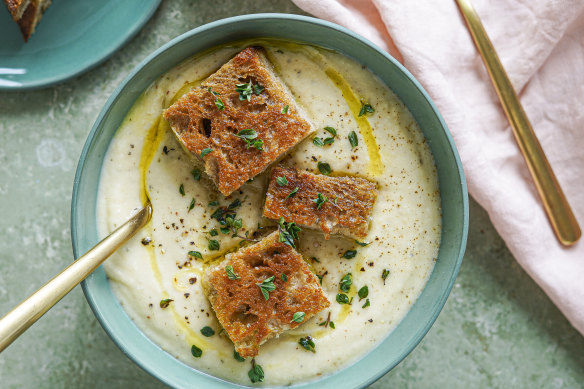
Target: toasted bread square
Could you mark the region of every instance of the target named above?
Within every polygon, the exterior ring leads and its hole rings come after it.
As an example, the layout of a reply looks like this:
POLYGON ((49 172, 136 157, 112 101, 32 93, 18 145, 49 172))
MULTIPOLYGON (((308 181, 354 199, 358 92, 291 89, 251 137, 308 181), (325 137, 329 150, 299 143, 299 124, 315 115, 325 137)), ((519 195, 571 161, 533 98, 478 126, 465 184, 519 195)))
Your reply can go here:
POLYGON ((243 357, 252 357, 257 355, 261 344, 284 331, 297 327, 325 308, 331 305, 322 290, 316 277, 310 270, 300 254, 290 246, 278 241, 280 232, 276 231, 266 237, 260 242, 241 249, 222 262, 209 268, 202 279, 202 285, 220 323, 226 331, 230 339, 234 342, 236 351, 243 357), (258 285, 273 276, 274 290, 269 292, 267 301, 258 285), (301 323, 293 321, 295 312, 304 312, 305 316, 301 323), (239 278, 229 279, 225 266, 233 266, 233 273, 239 278))
POLYGON ((366 237, 368 233, 370 218, 377 195, 376 184, 365 179, 354 177, 331 177, 323 175, 318 175, 292 168, 277 166, 272 171, 265 202, 263 216, 272 219, 278 219, 282 216, 286 222, 292 222, 305 227, 322 230, 327 240, 330 234, 340 234, 360 239, 366 237), (285 177, 288 185, 280 185, 277 181, 277 177, 285 177), (319 194, 322 196, 318 202, 319 194), (297 188, 296 192, 292 193, 297 188))
POLYGON ((164 114, 174 132, 187 150, 200 157, 204 149, 214 150, 202 156, 205 163, 205 170, 217 186, 220 192, 226 196, 243 185, 248 180, 265 170, 267 166, 276 160, 312 132, 313 128, 287 88, 274 72, 261 47, 247 47, 213 74, 167 109, 164 114), (263 142, 261 151, 236 135, 243 130, 254 130, 258 136, 252 140, 263 142), (237 85, 252 83, 251 94, 243 95, 237 90, 237 85))
POLYGON ((34 31, 43 14, 51 3, 51 0, 4 0, 5 3, 13 19, 18 25, 26 43, 34 31))

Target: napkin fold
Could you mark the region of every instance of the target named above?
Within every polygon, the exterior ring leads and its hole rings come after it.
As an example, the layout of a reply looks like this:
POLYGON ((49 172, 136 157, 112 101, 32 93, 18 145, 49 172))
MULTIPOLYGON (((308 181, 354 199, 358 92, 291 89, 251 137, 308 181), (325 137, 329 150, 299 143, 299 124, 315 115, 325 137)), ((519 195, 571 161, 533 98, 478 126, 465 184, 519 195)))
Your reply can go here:
MULTIPOLYGON (((316 16, 342 25, 364 36, 399 59, 427 90, 442 114, 453 136, 463 163, 470 193, 487 211, 495 227, 518 262, 558 307, 578 331, 584 335, 584 244, 582 240, 568 249, 560 245, 554 235, 526 165, 513 138, 512 132, 487 73, 454 0, 293 0, 299 7, 316 16)), ((474 5, 517 92, 535 131, 580 224, 584 227, 584 0, 472 0, 474 5)))

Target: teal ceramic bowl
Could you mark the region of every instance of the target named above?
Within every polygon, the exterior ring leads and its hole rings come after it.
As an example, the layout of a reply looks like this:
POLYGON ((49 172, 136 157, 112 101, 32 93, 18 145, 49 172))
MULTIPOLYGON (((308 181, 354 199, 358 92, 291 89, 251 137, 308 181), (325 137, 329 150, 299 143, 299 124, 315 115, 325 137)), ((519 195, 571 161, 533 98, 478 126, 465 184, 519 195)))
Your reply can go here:
MULTIPOLYGON (((468 199, 463 170, 454 143, 442 118, 428 95, 410 73, 388 54, 363 38, 337 25, 309 17, 278 14, 258 14, 241 16, 218 21, 197 28, 178 37, 156 51, 135 68, 110 97, 94 125, 82 152, 75 179, 72 203, 72 237, 74 253, 76 258, 97 243, 96 209, 97 191, 102 163, 109 144, 126 114, 137 98, 156 78, 182 61, 205 49, 231 41, 255 37, 270 37, 294 40, 333 49, 355 59, 368 67, 395 92, 410 110, 426 136, 436 162, 441 189, 443 219, 441 247, 434 270, 422 293, 402 322, 380 343, 364 357, 353 364, 331 375, 312 382, 299 384, 295 387, 344 388, 358 388, 370 384, 394 367, 416 346, 432 325, 445 303, 459 270, 466 243, 468 223, 468 199)), ((124 353, 153 376, 173 387, 225 388, 238 386, 200 372, 180 362, 153 343, 138 329, 125 313, 112 293, 103 269, 99 268, 83 282, 83 289, 89 303, 102 326, 124 353)))

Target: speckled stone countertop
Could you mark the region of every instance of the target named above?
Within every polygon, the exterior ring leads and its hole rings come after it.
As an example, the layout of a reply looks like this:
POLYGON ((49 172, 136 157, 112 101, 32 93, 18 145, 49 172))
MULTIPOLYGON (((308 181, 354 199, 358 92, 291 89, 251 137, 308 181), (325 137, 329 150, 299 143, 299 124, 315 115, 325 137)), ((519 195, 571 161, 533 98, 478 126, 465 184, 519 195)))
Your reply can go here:
MULTIPOLYGON (((75 79, 40 91, 0 92, 0 316, 5 313, 68 264, 72 259, 70 232, 70 203, 75 167, 87 135, 100 110, 115 87, 145 56, 175 36, 207 22, 244 13, 275 12, 302 13, 288 0, 235 1, 166 0, 137 36, 105 63, 75 79)), ((480 206, 471 200, 468 247, 460 273, 446 306, 425 338, 403 362, 372 386, 372 388, 466 388, 470 387, 531 388, 584 388, 584 338, 578 334, 546 296, 517 264, 480 206)), ((163 385, 143 371, 122 354, 98 324, 78 286, 37 323, 0 355, 0 388, 159 388, 163 385)))

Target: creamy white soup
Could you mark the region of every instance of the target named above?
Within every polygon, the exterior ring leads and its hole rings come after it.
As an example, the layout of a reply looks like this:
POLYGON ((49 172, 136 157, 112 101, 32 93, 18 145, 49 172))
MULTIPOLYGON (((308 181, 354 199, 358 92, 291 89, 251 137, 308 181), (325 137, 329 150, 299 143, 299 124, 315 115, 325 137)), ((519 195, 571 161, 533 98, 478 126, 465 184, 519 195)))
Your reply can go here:
POLYGON ((321 281, 323 290, 332 305, 306 323, 263 344, 254 362, 263 368, 265 385, 286 385, 312 380, 330 374, 359 359, 379 344, 405 316, 420 294, 432 271, 439 249, 441 226, 440 196, 435 165, 430 150, 417 124, 403 103, 368 69, 352 59, 324 49, 278 41, 257 40, 215 48, 183 62, 156 80, 135 103, 111 142, 102 170, 98 206, 99 233, 104 237, 131 216, 149 196, 154 210, 151 222, 105 263, 105 267, 111 288, 129 316, 143 332, 165 351, 198 370, 236 383, 250 385, 251 359, 241 361, 234 357, 234 346, 220 326, 201 287, 201 277, 207 265, 240 247, 241 239, 221 232, 219 223, 211 217, 216 209, 240 200, 236 215, 243 220, 242 232, 251 234, 259 228, 268 228, 276 223, 261 216, 267 182, 264 172, 225 199, 202 171, 202 164, 184 150, 161 115, 171 103, 216 70, 248 44, 262 44, 277 73, 287 85, 318 131, 298 145, 285 159, 285 164, 318 173, 317 162, 327 162, 335 175, 355 175, 376 182, 379 192, 374 208, 368 236, 361 241, 335 236, 326 241, 321 232, 304 229, 299 235, 298 250, 321 281), (333 143, 319 147, 313 139, 333 137, 324 127, 337 129, 333 143), (305 349, 298 341, 309 336, 314 342, 314 352, 305 349), (352 280, 347 293, 340 290, 341 281, 350 272, 352 280), (351 131, 356 131, 358 145, 354 148, 348 137, 351 131), (336 296, 346 294, 350 304, 339 304, 336 296), (201 350, 201 356, 192 355, 192 345, 201 350), (365 103, 369 105, 372 112, 362 112, 365 103))

